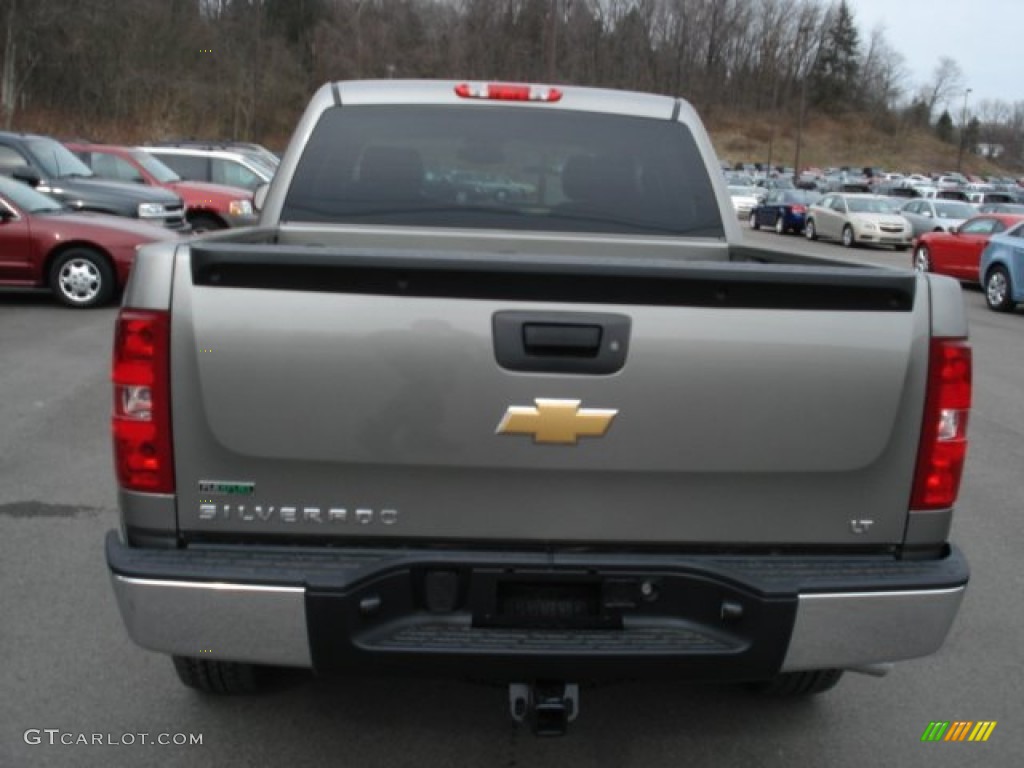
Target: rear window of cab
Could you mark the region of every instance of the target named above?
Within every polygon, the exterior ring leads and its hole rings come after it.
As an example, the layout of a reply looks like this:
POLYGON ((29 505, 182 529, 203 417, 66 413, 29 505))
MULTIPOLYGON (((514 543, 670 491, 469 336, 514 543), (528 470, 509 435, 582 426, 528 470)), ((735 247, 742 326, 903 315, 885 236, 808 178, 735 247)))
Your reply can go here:
POLYGON ((415 226, 709 237, 724 236, 716 195, 696 142, 687 127, 676 121, 530 107, 407 105, 335 107, 324 113, 305 147, 284 202, 282 222, 323 222, 415 226))

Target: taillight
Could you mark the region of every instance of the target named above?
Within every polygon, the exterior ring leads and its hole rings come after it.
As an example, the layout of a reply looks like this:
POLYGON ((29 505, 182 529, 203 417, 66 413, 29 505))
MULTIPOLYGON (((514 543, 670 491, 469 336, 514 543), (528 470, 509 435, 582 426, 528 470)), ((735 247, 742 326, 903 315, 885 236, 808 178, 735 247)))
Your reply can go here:
POLYGON ((112 423, 116 472, 119 485, 127 490, 157 493, 172 493, 174 486, 170 413, 169 361, 169 317, 167 312, 144 310, 121 310, 116 323, 112 373, 114 401, 112 423))
POLYGON ((558 89, 544 86, 495 83, 481 83, 475 84, 463 83, 455 86, 455 93, 462 98, 470 98, 488 100, 558 102, 562 97, 562 91, 558 89))
POLYGON ((791 209, 794 214, 804 214, 807 210, 804 205, 793 205, 791 209))
POLYGON ((912 511, 951 508, 957 497, 967 450, 966 433, 972 394, 972 356, 970 346, 962 339, 938 338, 931 341, 926 400, 913 489, 910 505, 912 511))

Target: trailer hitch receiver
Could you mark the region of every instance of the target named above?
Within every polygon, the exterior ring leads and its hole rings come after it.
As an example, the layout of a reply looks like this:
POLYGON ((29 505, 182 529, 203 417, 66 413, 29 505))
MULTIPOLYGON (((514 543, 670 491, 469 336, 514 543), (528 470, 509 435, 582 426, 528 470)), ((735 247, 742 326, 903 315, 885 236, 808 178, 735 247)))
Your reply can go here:
POLYGON ((511 716, 518 722, 528 722, 535 735, 547 737, 564 735, 570 722, 575 720, 579 712, 579 686, 573 683, 555 682, 539 682, 532 684, 516 683, 509 685, 509 701, 511 716))

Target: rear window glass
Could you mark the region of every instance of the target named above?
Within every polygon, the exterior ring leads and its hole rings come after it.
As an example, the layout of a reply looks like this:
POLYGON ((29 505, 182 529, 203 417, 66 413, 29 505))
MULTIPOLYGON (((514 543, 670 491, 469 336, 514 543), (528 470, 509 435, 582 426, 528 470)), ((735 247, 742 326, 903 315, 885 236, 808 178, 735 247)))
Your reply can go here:
POLYGON ((209 167, 206 157, 174 154, 170 153, 155 153, 158 159, 170 168, 182 179, 197 181, 209 181, 209 167))
POLYGON ((368 224, 721 237, 724 232, 712 185, 691 132, 678 122, 556 110, 474 105, 470 106, 369 106, 334 108, 324 113, 304 150, 282 209, 283 222, 347 222, 368 224))

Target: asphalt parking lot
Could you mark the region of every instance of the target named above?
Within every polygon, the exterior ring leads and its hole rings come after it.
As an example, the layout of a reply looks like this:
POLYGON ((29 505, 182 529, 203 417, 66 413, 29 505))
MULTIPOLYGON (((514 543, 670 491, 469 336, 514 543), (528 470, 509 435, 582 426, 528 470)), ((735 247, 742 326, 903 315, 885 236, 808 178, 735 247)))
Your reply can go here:
MULTIPOLYGON (((508 719, 504 690, 461 682, 358 680, 343 684, 298 679, 275 693, 249 698, 206 699, 179 685, 168 660, 133 646, 124 632, 107 577, 101 540, 117 523, 108 423, 108 368, 114 308, 80 312, 60 308, 46 296, 0 292, 0 659, 0 766, 499 766, 1015 766, 1024 765, 1024 691, 1019 638, 1024 637, 1024 570, 1019 566, 1024 535, 1024 367, 1024 310, 1001 316, 987 310, 980 291, 966 290, 965 297, 975 351, 975 402, 971 418, 971 448, 952 535, 971 561, 972 581, 954 629, 940 653, 900 665, 884 680, 849 673, 834 691, 808 701, 763 700, 729 687, 626 683, 582 691, 581 718, 563 739, 537 740, 508 719), (986 743, 921 743, 922 732, 934 720, 990 720, 999 723, 986 743), (148 741, 201 737, 202 745, 141 743, 148 741)), ((747 232, 748 242, 883 264, 907 264, 910 255, 809 243, 799 238, 747 232)))

